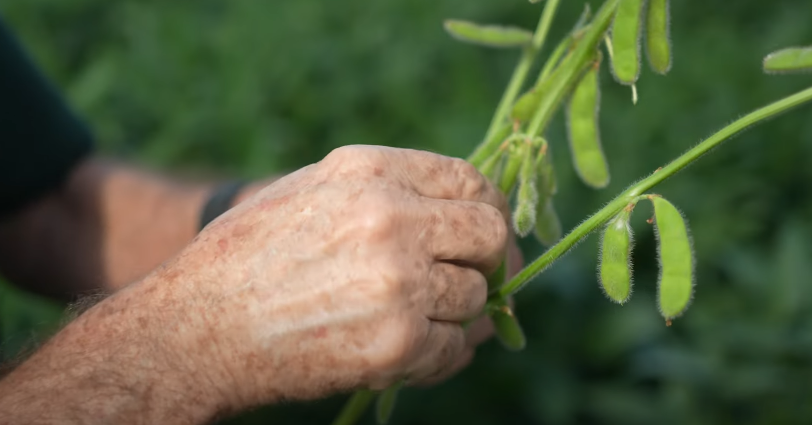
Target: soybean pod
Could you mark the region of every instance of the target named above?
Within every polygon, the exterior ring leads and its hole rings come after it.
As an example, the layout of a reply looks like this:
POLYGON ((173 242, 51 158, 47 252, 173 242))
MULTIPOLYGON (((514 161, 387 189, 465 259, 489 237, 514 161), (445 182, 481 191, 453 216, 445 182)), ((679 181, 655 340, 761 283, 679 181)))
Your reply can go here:
POLYGON ((533 147, 530 141, 525 141, 523 148, 521 149, 522 161, 521 169, 519 175, 519 185, 516 206, 513 216, 513 223, 516 234, 521 237, 527 236, 534 228, 536 217, 536 207, 538 200, 538 196, 535 161, 535 157, 533 154, 533 147))
POLYGON ((557 183, 555 178, 555 174, 548 146, 545 142, 542 147, 536 160, 537 176, 537 185, 539 192, 539 198, 536 205, 536 220, 534 234, 539 242, 546 246, 551 246, 557 242, 562 236, 562 227, 558 216, 554 207, 552 198, 557 190, 557 183))
POLYGON ((459 20, 446 20, 444 23, 445 30, 454 38, 464 42, 492 47, 508 48, 513 47, 522 47, 530 45, 533 37, 533 33, 522 28, 509 26, 489 25, 483 25, 467 21, 459 20))
POLYGON ((539 242, 546 246, 552 246, 562 238, 562 226, 559 218, 555 210, 553 200, 549 198, 546 202, 537 204, 536 221, 534 233, 539 242))
POLYGON ((686 223, 680 212, 668 201, 661 197, 652 195, 648 197, 654 205, 655 217, 655 233, 657 237, 660 272, 658 284, 658 303, 660 311, 669 325, 671 319, 677 317, 686 310, 691 300, 693 292, 694 258, 691 244, 686 223))
POLYGON ((781 73, 804 72, 812 71, 812 46, 806 47, 792 47, 779 50, 770 54, 764 58, 763 67, 764 71, 768 73, 781 73))
POLYGON ((490 302, 489 314, 493 322, 497 338, 504 347, 511 351, 518 351, 523 349, 526 344, 526 339, 521 327, 512 310, 505 300, 501 298, 490 302))
POLYGON ((602 150, 600 141, 598 119, 600 94, 598 76, 600 64, 600 57, 586 72, 578 83, 567 107, 567 118, 569 138, 574 167, 582 181, 593 188, 602 188, 608 185, 610 179, 607 161, 602 150))
POLYGON ((599 279, 602 290, 609 299, 623 305, 630 297, 632 290, 632 275, 631 252, 633 244, 632 230, 629 225, 632 205, 630 205, 609 222, 604 229, 601 240, 599 271, 599 279))
POLYGON ((617 81, 626 85, 633 85, 638 79, 640 68, 640 47, 639 43, 641 32, 641 23, 644 0, 620 0, 615 13, 611 34, 611 42, 613 51, 612 64, 613 74, 617 81))
POLYGON ((669 0, 648 0, 647 16, 646 23, 646 51, 650 66, 652 70, 660 74, 665 74, 670 70, 671 64, 671 46, 669 36, 669 0))

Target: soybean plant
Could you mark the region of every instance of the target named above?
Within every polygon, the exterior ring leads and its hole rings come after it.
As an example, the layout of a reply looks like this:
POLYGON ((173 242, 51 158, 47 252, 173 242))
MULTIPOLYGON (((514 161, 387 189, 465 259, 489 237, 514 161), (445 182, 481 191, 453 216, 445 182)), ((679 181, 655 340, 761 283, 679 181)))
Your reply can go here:
MULTIPOLYGON (((640 73, 641 40, 645 37, 645 54, 654 73, 666 74, 672 66, 668 0, 605 0, 593 15, 588 5, 569 33, 551 50, 534 81, 528 84, 530 72, 545 42, 560 0, 547 0, 536 29, 532 32, 516 27, 478 24, 459 20, 446 20, 444 27, 451 36, 460 41, 489 47, 521 49, 520 58, 481 142, 467 159, 508 196, 516 199, 512 220, 516 235, 523 237, 532 233, 548 250, 511 278, 506 280, 504 263, 488 280, 489 298, 483 312, 493 320, 498 340, 509 350, 521 350, 526 344, 522 329, 507 300, 532 279, 594 231, 603 228, 598 272, 599 286, 611 301, 623 305, 632 295, 631 256, 633 241, 630 217, 637 203, 646 200, 652 202, 660 272, 658 283, 658 308, 667 325, 686 311, 693 297, 695 264, 688 224, 679 210, 661 195, 645 193, 744 129, 812 100, 812 87, 786 97, 750 113, 728 125, 666 165, 631 186, 563 237, 553 200, 557 187, 551 159, 552 149, 544 134, 554 115, 565 104, 570 152, 575 170, 585 184, 594 188, 606 187, 610 178, 608 162, 601 147, 598 122, 600 98, 599 70, 606 52, 614 78, 620 83, 631 87, 633 103, 638 100, 635 85, 640 73)), ((363 390, 353 395, 333 425, 354 424, 377 396, 377 422, 386 423, 392 412, 402 381, 381 393, 363 390)), ((812 47, 792 47, 775 52, 764 58, 763 69, 767 74, 812 71, 812 47)))

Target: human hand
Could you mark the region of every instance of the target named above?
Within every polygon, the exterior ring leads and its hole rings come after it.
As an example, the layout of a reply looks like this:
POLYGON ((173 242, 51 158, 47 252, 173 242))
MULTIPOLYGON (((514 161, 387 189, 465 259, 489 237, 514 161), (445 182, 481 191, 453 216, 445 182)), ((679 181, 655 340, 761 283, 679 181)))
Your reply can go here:
POLYGON ((281 399, 305 399, 356 388, 383 388, 398 380, 420 381, 440 376, 468 351, 461 323, 473 318, 481 311, 487 296, 485 276, 494 271, 504 256, 507 235, 505 198, 467 162, 424 152, 380 147, 341 147, 323 160, 282 178, 212 222, 182 254, 144 282, 161 281, 162 290, 170 291, 188 334, 179 336, 179 343, 202 373, 212 372, 232 407, 240 408, 281 399))

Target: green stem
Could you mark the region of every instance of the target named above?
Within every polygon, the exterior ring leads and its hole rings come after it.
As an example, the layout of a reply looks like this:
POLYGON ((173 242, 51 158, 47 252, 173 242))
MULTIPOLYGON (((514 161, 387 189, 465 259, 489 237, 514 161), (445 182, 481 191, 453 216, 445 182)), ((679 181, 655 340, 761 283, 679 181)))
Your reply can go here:
POLYGON ((484 140, 490 140, 508 115, 525 81, 538 53, 544 45, 552 20, 559 4, 559 0, 548 0, 545 6, 533 38, 531 46, 525 48, 519 61, 512 75, 508 85, 498 105, 488 129, 484 140))
POLYGON ((375 392, 370 390, 361 390, 354 393, 344 406, 342 410, 333 422, 332 425, 350 425, 355 424, 366 411, 369 404, 371 403, 375 396, 375 392))
POLYGON ((622 193, 600 210, 578 226, 555 245, 517 274, 499 290, 498 296, 505 298, 517 292, 529 281, 570 250, 590 233, 603 225, 637 197, 678 172, 728 139, 752 125, 773 117, 812 100, 812 87, 810 87, 759 109, 737 120, 686 152, 663 168, 657 170, 646 178, 636 183, 622 193))

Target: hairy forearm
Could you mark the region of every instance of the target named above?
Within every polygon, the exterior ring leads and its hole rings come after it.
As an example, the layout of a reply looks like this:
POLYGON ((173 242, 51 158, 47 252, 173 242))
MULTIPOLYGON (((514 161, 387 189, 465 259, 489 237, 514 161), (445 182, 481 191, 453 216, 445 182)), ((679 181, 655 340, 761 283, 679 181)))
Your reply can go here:
POLYGON ((69 325, 29 359, 0 382, 0 409, 3 419, 15 424, 153 424, 158 423, 191 424, 205 423, 226 410, 224 400, 210 385, 211 370, 207 370, 207 378, 203 379, 195 357, 200 350, 194 348, 199 342, 184 332, 187 317, 178 316, 176 310, 166 305, 166 292, 173 290, 162 282, 147 281, 134 284, 94 307, 69 325))
POLYGON ((210 184, 182 184, 125 166, 91 158, 76 169, 62 188, 0 224, 0 269, 6 277, 28 289, 47 295, 62 298, 73 298, 76 294, 115 290, 140 278, 175 254, 193 238, 197 231, 200 210, 210 190, 210 184))

